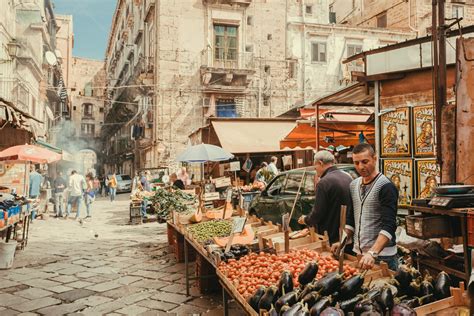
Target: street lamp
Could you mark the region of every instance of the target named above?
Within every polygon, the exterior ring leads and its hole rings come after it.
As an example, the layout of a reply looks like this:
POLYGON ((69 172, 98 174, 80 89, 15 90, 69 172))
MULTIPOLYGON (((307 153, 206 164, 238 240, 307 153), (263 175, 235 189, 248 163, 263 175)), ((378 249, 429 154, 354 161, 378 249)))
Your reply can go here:
POLYGON ((16 58, 18 53, 18 49, 20 46, 20 44, 14 39, 9 43, 7 44, 8 52, 11 58, 16 58))

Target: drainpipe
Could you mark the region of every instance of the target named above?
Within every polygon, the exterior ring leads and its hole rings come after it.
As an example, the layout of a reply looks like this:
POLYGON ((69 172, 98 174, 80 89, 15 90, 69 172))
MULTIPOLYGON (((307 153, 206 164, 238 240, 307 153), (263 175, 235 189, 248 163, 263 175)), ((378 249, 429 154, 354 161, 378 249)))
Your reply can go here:
MULTIPOLYGON (((375 127, 375 131, 379 131, 380 125, 380 119, 379 115, 380 111, 380 105, 379 101, 380 91, 380 83, 379 81, 375 81, 374 86, 374 99, 375 97, 374 103, 374 107, 375 127)), ((381 148, 380 145, 380 133, 375 132, 375 148, 381 148)), ((380 164, 379 159, 377 159, 376 164, 376 166, 377 170, 381 170, 379 164, 380 164)))
POLYGON ((305 2, 306 1, 302 0, 301 3, 302 20, 303 26, 302 41, 301 46, 302 44, 302 80, 303 100, 303 104, 307 103, 306 102, 306 95, 305 74, 305 64, 306 56, 305 37, 306 33, 305 12, 305 2))

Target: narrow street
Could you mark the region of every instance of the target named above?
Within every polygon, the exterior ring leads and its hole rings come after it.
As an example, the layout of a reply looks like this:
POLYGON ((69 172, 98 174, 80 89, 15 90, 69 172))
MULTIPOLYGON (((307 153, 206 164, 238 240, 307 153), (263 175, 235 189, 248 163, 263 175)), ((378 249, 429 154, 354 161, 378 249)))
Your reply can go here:
MULTIPOLYGON (((22 251, 17 251, 13 269, 0 271, 0 312, 1 316, 12 315, 64 315, 68 314, 81 315, 186 315, 190 314, 213 315, 223 315, 221 293, 210 296, 200 296, 195 287, 191 289, 192 297, 185 297, 184 264, 177 264, 172 253, 168 249, 165 224, 152 223, 136 226, 128 226, 128 194, 121 194, 113 204, 103 197, 94 202, 92 220, 81 222, 71 219, 58 219, 51 217, 45 220, 35 220, 31 227, 28 247, 22 251)), ((239 310, 231 310, 231 315, 240 315, 239 310)), ((85 216, 85 208, 80 211, 85 216)))

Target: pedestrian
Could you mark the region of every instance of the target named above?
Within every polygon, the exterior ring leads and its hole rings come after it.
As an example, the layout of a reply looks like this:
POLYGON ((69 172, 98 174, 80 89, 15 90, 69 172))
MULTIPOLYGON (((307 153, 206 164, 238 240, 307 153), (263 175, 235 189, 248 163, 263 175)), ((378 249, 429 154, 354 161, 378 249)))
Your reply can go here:
POLYGON ((29 177, 29 196, 31 199, 35 199, 39 197, 42 183, 43 183, 43 178, 41 174, 40 174, 38 169, 37 171, 33 165, 31 169, 29 177))
POLYGON ((64 192, 65 188, 66 190, 67 184, 63 177, 63 173, 60 171, 55 179, 54 178, 53 185, 54 194, 55 208, 55 217, 58 218, 63 217, 64 194, 64 192))
MULTIPOLYGON (((354 146, 352 160, 360 177, 352 181, 350 185, 352 207, 348 207, 345 230, 346 234, 353 240, 353 251, 362 256, 359 262, 360 267, 364 270, 372 268, 374 264, 384 260, 390 269, 396 271, 399 265, 398 260, 395 231, 397 227, 396 223, 398 192, 394 184, 376 168, 377 156, 372 146, 366 143, 354 146)), ((340 245, 333 244, 333 252, 340 245)))
POLYGON ((140 180, 141 185, 144 191, 150 192, 151 191, 150 186, 149 180, 147 174, 147 172, 143 172, 145 173, 142 173, 140 180))
POLYGON ((100 182, 98 178, 99 177, 94 177, 93 183, 93 187, 95 192, 95 195, 98 195, 100 191, 100 186, 101 188, 100 182))
POLYGON ((278 158, 276 156, 272 156, 271 158, 271 162, 269 163, 268 167, 267 167, 269 171, 273 174, 272 176, 274 177, 278 175, 279 173, 278 169, 276 165, 278 161, 278 158))
POLYGON ((191 180, 189 175, 185 166, 184 166, 180 168, 180 170, 175 174, 177 175, 177 179, 181 180, 184 185, 189 185, 191 184, 191 180))
POLYGON ((171 183, 173 188, 178 189, 184 190, 185 188, 185 186, 182 180, 178 178, 176 173, 174 173, 170 175, 170 183, 171 183))
POLYGON ((320 234, 328 233, 330 244, 339 242, 340 214, 341 205, 347 205, 351 204, 350 191, 350 184, 353 178, 346 173, 340 170, 334 165, 335 161, 334 155, 325 149, 316 153, 314 157, 315 167, 317 175, 320 179, 316 187, 315 194, 315 202, 312 211, 308 216, 301 216, 298 221, 300 224, 315 227, 320 234))
POLYGON ((108 187, 106 181, 107 183, 107 180, 104 174, 102 174, 99 179, 99 180, 101 184, 101 195, 102 197, 106 197, 108 193, 108 187))
POLYGON ((86 219, 91 217, 91 205, 94 201, 95 199, 95 193, 94 184, 92 179, 93 177, 91 173, 90 173, 86 175, 86 189, 84 195, 84 199, 86 207, 86 214, 87 212, 86 219))
POLYGON ((268 166, 269 165, 265 162, 262 162, 260 166, 260 168, 257 172, 255 176, 255 181, 264 183, 266 186, 266 182, 268 174, 269 173, 267 168, 268 166))
POLYGON ((132 181, 132 194, 133 194, 137 191, 141 191, 142 189, 140 187, 141 184, 140 183, 141 178, 138 172, 135 172, 132 181))
POLYGON ((78 219, 80 215, 80 209, 82 201, 83 192, 86 188, 86 183, 84 178, 82 175, 78 174, 76 170, 72 170, 68 185, 69 193, 67 208, 66 213, 66 217, 69 217, 73 205, 76 205, 76 219, 78 219))
POLYGON ((113 202, 115 201, 117 185, 116 173, 115 172, 109 177, 108 184, 110 199, 110 201, 113 202))

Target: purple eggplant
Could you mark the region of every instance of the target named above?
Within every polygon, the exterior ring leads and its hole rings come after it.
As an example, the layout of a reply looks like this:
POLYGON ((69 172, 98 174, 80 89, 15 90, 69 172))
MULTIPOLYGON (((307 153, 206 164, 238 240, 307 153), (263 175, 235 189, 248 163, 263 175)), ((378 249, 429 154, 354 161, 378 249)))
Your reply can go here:
POLYGON ((279 314, 276 310, 275 307, 272 306, 272 307, 268 313, 268 316, 279 316, 279 314))
POLYGON ((258 305, 258 310, 262 309, 268 311, 272 308, 272 305, 276 302, 278 289, 274 286, 269 286, 265 291, 265 292, 261 298, 258 305))
POLYGON ((283 271, 280 277, 279 281, 277 285, 278 291, 278 295, 279 297, 283 295, 292 291, 293 291, 294 286, 293 281, 293 275, 288 271, 283 271))
POLYGON ((275 310, 279 313, 281 309, 284 305, 288 305, 290 306, 294 305, 297 301, 298 293, 297 291, 294 291, 287 293, 282 296, 279 298, 278 299, 275 304, 275 310))
POLYGON ((312 292, 307 294, 301 301, 303 304, 308 306, 308 308, 312 308, 316 303, 316 302, 320 300, 322 296, 321 296, 319 292, 314 291, 312 292))
POLYGON ((330 306, 323 310, 321 314, 319 315, 324 316, 343 316, 345 315, 343 311, 339 308, 330 306))
POLYGON ((415 311, 410 307, 404 304, 397 304, 392 308, 391 315, 394 316, 415 316, 417 315, 415 311))
POLYGON ((387 286, 384 286, 381 291, 380 295, 376 297, 376 301, 379 303, 382 308, 384 312, 388 310, 389 311, 393 308, 394 304, 394 298, 391 287, 387 286))
POLYGON ((286 311, 281 315, 284 316, 296 316, 299 311, 303 309, 303 305, 301 303, 297 303, 292 306, 286 311))
POLYGON ((303 286, 313 281, 317 274, 318 270, 318 266, 317 262, 313 261, 308 263, 307 263, 304 269, 299 273, 298 278, 298 282, 303 286))
POLYGON ((290 307, 289 305, 285 305, 280 309, 279 316, 281 316, 287 311, 291 308, 290 307))
POLYGON ((333 294, 335 290, 336 290, 341 286, 343 279, 342 280, 343 275, 336 272, 333 272, 328 274, 316 282, 314 286, 316 291, 321 291, 322 296, 323 295, 328 295, 333 294))
POLYGON ((402 300, 404 301, 400 302, 411 308, 415 308, 431 302, 434 301, 434 295, 432 294, 430 294, 419 298, 418 297, 407 300, 402 300))
POLYGON ((360 292, 364 282, 364 278, 367 271, 367 269, 364 273, 360 274, 358 274, 344 281, 338 292, 339 292, 338 298, 341 299, 346 299, 352 297, 360 292))
POLYGON ((412 281, 413 280, 413 276, 412 271, 408 266, 404 265, 400 265, 398 270, 396 272, 394 277, 395 279, 398 283, 400 287, 398 288, 403 289, 407 289, 412 281))
POLYGON ((370 299, 366 299, 356 304, 354 311, 355 316, 359 316, 366 312, 377 314, 375 313, 382 314, 382 307, 375 301, 370 299))
POLYGON ((353 311, 356 305, 364 299, 364 296, 360 294, 354 297, 340 302, 339 305, 339 306, 346 314, 353 311))
POLYGON ((434 292, 435 296, 438 300, 449 297, 450 295, 450 287, 452 283, 450 276, 445 272, 441 271, 436 278, 434 288, 434 292))
POLYGON ((329 296, 321 298, 311 309, 310 312, 310 316, 319 316, 327 307, 331 306, 332 302, 332 298, 329 296))
POLYGON ((260 286, 254 293, 251 297, 249 297, 247 301, 250 306, 257 312, 259 311, 258 308, 259 302, 263 295, 264 295, 265 291, 266 288, 264 286, 260 286))

